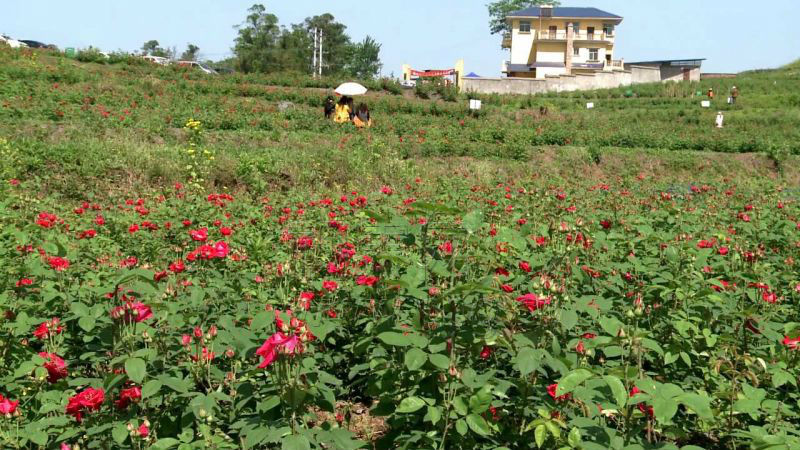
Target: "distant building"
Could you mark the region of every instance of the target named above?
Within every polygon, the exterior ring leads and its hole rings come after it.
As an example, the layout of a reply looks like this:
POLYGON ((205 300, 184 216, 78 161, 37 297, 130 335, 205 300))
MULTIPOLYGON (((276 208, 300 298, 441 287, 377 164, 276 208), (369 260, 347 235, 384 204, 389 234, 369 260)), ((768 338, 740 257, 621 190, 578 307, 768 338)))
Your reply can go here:
POLYGON ((513 31, 504 36, 503 47, 511 50, 511 59, 503 63, 503 72, 509 77, 532 78, 543 79, 548 76, 583 74, 604 71, 624 70, 622 61, 614 60, 615 28, 623 21, 622 17, 591 7, 561 7, 544 6, 527 8, 510 14, 506 19, 513 31))
POLYGON ((700 81, 701 77, 701 66, 705 58, 696 58, 694 59, 679 59, 651 61, 633 62, 624 64, 625 68, 628 69, 633 66, 637 66, 652 67, 660 69, 661 75, 661 81, 700 81))

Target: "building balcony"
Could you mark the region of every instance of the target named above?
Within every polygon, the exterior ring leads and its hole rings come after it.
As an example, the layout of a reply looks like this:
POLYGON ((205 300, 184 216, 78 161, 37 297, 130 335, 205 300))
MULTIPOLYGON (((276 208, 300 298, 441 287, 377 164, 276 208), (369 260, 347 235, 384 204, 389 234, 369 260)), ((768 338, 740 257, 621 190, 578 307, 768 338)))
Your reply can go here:
MULTIPOLYGON (((573 41, 580 42, 601 42, 614 43, 614 35, 609 35, 605 33, 601 32, 587 33, 589 32, 581 32, 573 34, 573 41)), ((536 40, 541 41, 567 41, 567 30, 552 31, 546 30, 537 32, 536 40)))

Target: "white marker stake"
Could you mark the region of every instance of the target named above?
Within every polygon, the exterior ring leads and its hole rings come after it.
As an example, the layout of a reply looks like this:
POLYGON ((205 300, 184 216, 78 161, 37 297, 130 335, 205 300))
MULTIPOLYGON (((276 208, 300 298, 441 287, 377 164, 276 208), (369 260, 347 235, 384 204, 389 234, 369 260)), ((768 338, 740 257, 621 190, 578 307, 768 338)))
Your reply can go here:
POLYGON ((716 117, 716 121, 715 121, 717 129, 718 128, 723 128, 724 116, 722 112, 718 112, 718 114, 716 117))

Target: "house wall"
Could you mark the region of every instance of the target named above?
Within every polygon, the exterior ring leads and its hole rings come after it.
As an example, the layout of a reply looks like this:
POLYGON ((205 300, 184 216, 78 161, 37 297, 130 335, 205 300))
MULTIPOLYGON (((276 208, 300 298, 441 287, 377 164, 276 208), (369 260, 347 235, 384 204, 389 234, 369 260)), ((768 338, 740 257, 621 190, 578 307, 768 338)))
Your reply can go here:
MULTIPOLYGON (((662 65, 660 68, 662 81, 684 81, 684 67, 676 66, 662 65)), ((695 68, 689 68, 689 81, 700 81, 700 67, 695 68)))
POLYGON ((633 66, 630 70, 622 71, 597 72, 584 74, 552 76, 548 76, 543 79, 509 78, 465 78, 462 87, 462 92, 471 92, 487 94, 491 93, 502 94, 521 94, 525 95, 549 92, 562 92, 620 87, 635 84, 661 82, 660 68, 633 66))
POLYGON ((532 23, 531 33, 524 33, 519 31, 519 20, 514 20, 512 23, 512 35, 511 58, 511 64, 529 64, 533 46, 535 34, 532 23))

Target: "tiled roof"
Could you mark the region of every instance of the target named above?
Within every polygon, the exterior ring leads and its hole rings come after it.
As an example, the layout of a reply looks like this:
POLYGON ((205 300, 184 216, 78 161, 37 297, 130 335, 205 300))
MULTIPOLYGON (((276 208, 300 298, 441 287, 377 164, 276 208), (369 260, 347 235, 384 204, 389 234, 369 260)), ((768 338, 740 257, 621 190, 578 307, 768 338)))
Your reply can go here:
MULTIPOLYGON (((595 18, 622 19, 622 17, 603 11, 593 7, 554 7, 552 10, 552 17, 560 17, 595 18)), ((531 7, 511 13, 508 17, 539 17, 542 8, 538 7, 531 7)))

